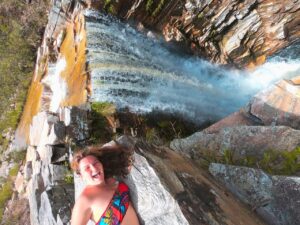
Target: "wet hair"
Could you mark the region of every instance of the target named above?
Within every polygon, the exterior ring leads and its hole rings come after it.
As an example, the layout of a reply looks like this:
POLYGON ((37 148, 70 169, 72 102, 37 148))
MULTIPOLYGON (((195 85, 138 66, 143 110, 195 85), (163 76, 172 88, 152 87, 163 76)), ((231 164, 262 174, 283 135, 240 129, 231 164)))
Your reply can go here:
POLYGON ((90 155, 95 157, 101 162, 103 166, 105 179, 107 179, 116 176, 125 178, 129 172, 129 168, 133 163, 133 151, 125 147, 117 144, 110 146, 102 146, 104 147, 96 146, 91 146, 81 150, 74 152, 73 159, 71 163, 71 168, 78 174, 80 174, 79 164, 82 159, 90 155))

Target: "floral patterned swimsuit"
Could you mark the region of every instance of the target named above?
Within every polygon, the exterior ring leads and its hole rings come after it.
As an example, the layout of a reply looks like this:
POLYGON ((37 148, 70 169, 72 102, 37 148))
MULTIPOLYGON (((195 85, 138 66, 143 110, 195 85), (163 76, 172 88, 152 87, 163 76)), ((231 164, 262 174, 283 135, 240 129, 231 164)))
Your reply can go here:
POLYGON ((102 215, 100 219, 96 224, 99 225, 120 225, 125 215, 129 205, 129 190, 128 186, 124 183, 120 182, 117 189, 112 198, 112 199, 106 209, 102 215))

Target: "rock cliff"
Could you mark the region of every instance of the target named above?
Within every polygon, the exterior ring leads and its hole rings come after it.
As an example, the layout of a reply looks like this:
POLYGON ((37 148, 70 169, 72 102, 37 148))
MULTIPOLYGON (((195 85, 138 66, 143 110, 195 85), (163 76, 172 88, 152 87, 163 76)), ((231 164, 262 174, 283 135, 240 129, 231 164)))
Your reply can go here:
POLYGON ((270 224, 297 224, 300 218, 297 209, 299 209, 299 200, 298 202, 300 191, 300 177, 271 176, 260 170, 256 170, 251 168, 233 166, 218 164, 211 164, 209 169, 213 176, 238 196, 255 211, 263 217, 270 224))
MULTIPOLYGON (((84 4, 79 1, 54 1, 50 14, 42 45, 38 52, 36 68, 22 120, 16 138, 25 137, 28 141, 26 163, 19 172, 15 188, 17 193, 8 208, 7 213, 17 205, 23 205, 25 218, 24 224, 40 225, 69 224, 72 206, 75 198, 74 193, 79 191, 80 185, 75 177, 75 188, 68 166, 69 158, 76 145, 83 145, 89 136, 88 126, 90 86, 89 79, 90 74, 86 59, 86 43, 84 9, 89 3, 84 4)), ((177 152, 165 147, 157 147, 149 145, 140 140, 123 137, 120 142, 135 149, 135 164, 129 177, 125 181, 130 185, 132 201, 138 213, 141 224, 247 224, 251 225, 264 224, 249 208, 249 196, 245 196, 246 201, 241 203, 221 185, 214 181, 208 171, 200 167, 197 161, 192 160, 198 153, 193 144, 187 144, 184 148, 185 157, 177 146, 184 146, 184 140, 175 140, 171 145, 177 152)), ((206 1, 201 3, 196 1, 179 1, 161 2, 155 1, 151 6, 150 1, 121 1, 117 4, 104 4, 99 1, 99 5, 114 12, 125 18, 134 18, 148 25, 161 30, 169 28, 186 37, 195 31, 191 23, 196 16, 198 20, 216 18, 220 20, 217 27, 227 34, 232 26, 236 29, 259 29, 251 24, 252 16, 256 16, 263 4, 258 1, 253 5, 249 2, 228 2, 232 7, 219 8, 215 1, 206 1), (244 11, 240 17, 229 10, 241 7, 244 11), (222 16, 233 23, 226 27, 222 16), (186 17, 192 10, 195 15, 191 17, 186 17), (207 17, 200 18, 202 10, 207 17), (136 10, 143 6, 143 11, 136 10)), ((233 124, 226 120, 214 125, 200 135, 209 135, 206 146, 212 146, 221 157, 228 146, 234 146, 237 139, 232 135, 235 131, 252 133, 247 140, 261 142, 261 135, 267 134, 281 145, 272 143, 264 148, 277 146, 279 152, 284 149, 291 150, 297 145, 298 123, 291 125, 289 118, 297 117, 296 105, 293 109, 283 107, 281 111, 291 113, 274 113, 275 117, 270 120, 262 115, 271 108, 264 109, 268 105, 276 111, 276 105, 273 101, 260 107, 260 100, 263 95, 257 95, 250 105, 236 115, 241 124, 252 125, 246 128, 242 127, 223 129, 224 124, 233 124), (291 140, 288 144, 275 137, 283 134, 291 140), (265 127, 256 125, 269 125, 275 122, 278 127, 265 127), (285 127, 289 125, 295 129, 285 127)), ((237 57, 237 61, 227 58, 228 52, 217 55, 211 50, 202 53, 200 43, 189 39, 189 44, 195 45, 201 54, 211 58, 216 62, 222 63, 233 62, 240 65, 256 61, 259 56, 271 54, 271 50, 265 50, 255 56, 243 52, 243 59, 237 57)), ((292 43, 298 34, 293 25, 288 33, 292 43)), ((293 4, 287 11, 296 15, 298 11, 297 4, 293 4)), ((253 145, 246 145, 245 155, 253 151, 253 145)), ((209 169, 214 176, 222 170, 213 170, 214 164, 209 169)), ((278 46, 280 48, 288 44, 284 39, 278 46)), ((244 35, 253 41, 250 30, 244 35)), ((269 214, 274 215, 276 211, 270 209, 269 214)), ((292 220, 297 219, 294 214, 290 213, 292 220)), ((287 16, 290 22, 295 20, 287 16)), ((245 189, 239 196, 244 195, 245 189)), ((239 51, 233 51, 235 55, 239 51)))
POLYGON ((290 80, 284 80, 257 94, 246 107, 200 132, 198 132, 186 138, 173 140, 170 144, 171 148, 199 162, 205 161, 214 162, 221 162, 225 164, 210 164, 209 170, 213 176, 227 187, 232 193, 258 213, 269 224, 296 224, 299 219, 298 207, 299 197, 299 178, 300 164, 299 160, 300 154, 299 148, 300 144, 299 131, 299 87, 298 76, 290 80), (270 173, 278 175, 290 175, 288 176, 272 176, 260 170, 261 168, 270 173), (227 164, 240 165, 234 166, 227 164))
POLYGON ((110 12, 128 20, 132 19, 141 23, 150 28, 154 29, 163 34, 167 41, 175 41, 189 46, 192 51, 198 55, 202 56, 218 64, 232 64, 238 67, 248 66, 252 67, 263 63, 267 57, 287 46, 299 39, 300 34, 299 30, 300 22, 300 1, 290 0, 283 1, 275 0, 208 0, 203 1, 197 0, 188 0, 182 1, 174 0, 170 1, 158 0, 138 0, 130 1, 126 0, 112 1, 87 1, 86 2, 96 8, 103 8, 110 12))

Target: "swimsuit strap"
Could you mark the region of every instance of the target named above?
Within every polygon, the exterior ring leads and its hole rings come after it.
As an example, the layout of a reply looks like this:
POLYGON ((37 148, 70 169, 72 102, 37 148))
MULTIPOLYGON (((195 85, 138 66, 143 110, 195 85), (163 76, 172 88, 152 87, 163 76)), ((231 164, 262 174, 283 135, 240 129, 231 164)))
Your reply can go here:
POLYGON ((117 189, 114 194, 109 204, 99 220, 98 225, 120 225, 125 215, 129 205, 129 190, 128 186, 124 183, 120 182, 117 189))

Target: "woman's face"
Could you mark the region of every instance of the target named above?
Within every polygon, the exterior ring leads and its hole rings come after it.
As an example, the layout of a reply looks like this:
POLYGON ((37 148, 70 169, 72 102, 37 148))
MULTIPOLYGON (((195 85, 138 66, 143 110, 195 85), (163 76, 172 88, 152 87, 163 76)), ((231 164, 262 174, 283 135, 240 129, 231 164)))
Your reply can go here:
POLYGON ((83 180, 89 185, 96 185, 100 184, 104 182, 104 171, 102 163, 95 157, 91 155, 89 155, 80 160, 79 164, 79 168, 80 174, 83 180))

